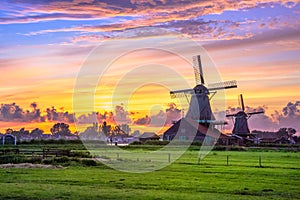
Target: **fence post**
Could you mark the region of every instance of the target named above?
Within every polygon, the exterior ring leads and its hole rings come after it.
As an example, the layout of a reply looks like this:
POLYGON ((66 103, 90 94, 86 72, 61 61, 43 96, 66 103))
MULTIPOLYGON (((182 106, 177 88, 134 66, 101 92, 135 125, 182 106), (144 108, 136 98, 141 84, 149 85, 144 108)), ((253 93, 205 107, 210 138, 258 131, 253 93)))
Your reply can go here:
POLYGON ((171 161, 171 155, 172 154, 168 153, 168 160, 169 164, 171 161))
POLYGON ((198 157, 198 164, 200 164, 201 158, 201 153, 198 157))
POLYGON ((259 156, 259 166, 262 167, 261 160, 261 156, 259 156))
POLYGON ((225 156, 227 157, 226 160, 227 167, 229 164, 229 155, 225 156))

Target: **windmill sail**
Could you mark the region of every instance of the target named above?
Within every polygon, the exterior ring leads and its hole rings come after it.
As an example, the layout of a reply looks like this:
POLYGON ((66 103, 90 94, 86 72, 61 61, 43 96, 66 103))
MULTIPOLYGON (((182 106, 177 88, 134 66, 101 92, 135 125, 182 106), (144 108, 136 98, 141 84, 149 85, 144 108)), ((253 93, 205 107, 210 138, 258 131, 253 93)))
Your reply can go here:
POLYGON ((200 55, 196 55, 198 56, 194 56, 193 59, 193 65, 195 76, 196 85, 202 84, 206 83, 204 82, 203 71, 201 61, 200 55))
POLYGON ((261 114, 265 112, 263 111, 257 111, 255 112, 249 112, 246 114, 250 115, 261 114))
POLYGON ((182 90, 170 91, 170 94, 171 98, 175 98, 183 95, 188 94, 192 95, 194 92, 194 90, 192 89, 184 89, 182 90))
POLYGON ((219 90, 233 88, 237 88, 237 82, 234 80, 230 81, 228 81, 216 83, 210 84, 208 85, 208 89, 211 91, 215 90, 219 90))
POLYGON ((179 98, 186 97, 189 104, 189 108, 185 117, 191 119, 200 124, 207 127, 211 124, 216 125, 222 125, 227 123, 223 121, 216 121, 215 116, 214 116, 211 108, 209 95, 210 95, 209 90, 217 90, 233 88, 237 87, 236 81, 230 81, 211 84, 209 89, 203 84, 205 83, 203 73, 200 55, 198 55, 193 57, 193 65, 195 76, 196 86, 193 88, 180 90, 170 91, 171 98, 179 98))
POLYGON ((240 102, 243 112, 244 110, 245 112, 245 109, 243 97, 241 93, 239 97, 240 99, 239 98, 240 102))
POLYGON ((235 117, 237 115, 235 114, 226 114, 226 117, 235 117))

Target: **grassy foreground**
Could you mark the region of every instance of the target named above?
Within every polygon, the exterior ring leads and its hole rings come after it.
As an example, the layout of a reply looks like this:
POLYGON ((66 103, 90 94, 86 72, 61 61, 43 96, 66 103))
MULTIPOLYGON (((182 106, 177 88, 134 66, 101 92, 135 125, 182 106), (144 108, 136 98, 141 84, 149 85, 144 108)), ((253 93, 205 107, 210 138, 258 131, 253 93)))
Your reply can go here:
POLYGON ((213 151, 198 164, 198 151, 194 150, 189 150, 180 159, 165 168, 153 172, 136 174, 117 171, 102 164, 94 167, 87 167, 72 165, 64 169, 0 169, 0 186, 2 189, 0 193, 0 199, 103 199, 300 199, 300 153, 288 152, 261 152, 249 151, 245 152, 231 151, 213 151), (259 157, 261 157, 261 163, 262 167, 259 166, 259 157))

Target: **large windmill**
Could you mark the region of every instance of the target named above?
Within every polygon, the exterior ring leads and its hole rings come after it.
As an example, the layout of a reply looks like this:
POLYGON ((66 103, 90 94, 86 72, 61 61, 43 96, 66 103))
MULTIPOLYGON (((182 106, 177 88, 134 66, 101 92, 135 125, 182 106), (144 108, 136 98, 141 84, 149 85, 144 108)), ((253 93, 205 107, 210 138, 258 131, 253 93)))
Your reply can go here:
POLYGON ((232 134, 237 135, 243 137, 249 136, 250 133, 248 125, 248 120, 252 115, 264 113, 264 111, 249 112, 245 112, 245 107, 243 97, 241 93, 239 96, 240 104, 241 102, 242 111, 240 111, 235 114, 227 114, 226 117, 234 117, 235 119, 234 127, 232 133, 232 134))
POLYGON ((189 108, 187 113, 185 117, 194 120, 199 123, 207 127, 211 124, 225 124, 225 122, 216 121, 211 109, 210 102, 210 98, 209 96, 212 92, 211 98, 215 94, 217 90, 221 90, 225 89, 236 88, 237 86, 236 81, 229 81, 211 84, 206 87, 204 77, 201 61, 200 55, 198 55, 193 57, 193 65, 195 76, 196 85, 194 88, 174 91, 170 91, 171 98, 181 97, 185 96, 189 102, 189 108), (191 96, 190 100, 186 97, 191 96))

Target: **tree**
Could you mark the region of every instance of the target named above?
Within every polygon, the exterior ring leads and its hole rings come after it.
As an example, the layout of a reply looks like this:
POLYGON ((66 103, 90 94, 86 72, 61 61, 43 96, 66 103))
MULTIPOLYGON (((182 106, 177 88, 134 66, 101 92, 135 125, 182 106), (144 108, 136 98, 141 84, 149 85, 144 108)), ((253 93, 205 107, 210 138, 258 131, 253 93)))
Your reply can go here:
POLYGON ((30 137, 37 138, 42 138, 43 134, 43 130, 39 129, 40 128, 35 128, 35 129, 31 131, 30 135, 32 136, 30 137))
POLYGON ((288 128, 287 131, 289 136, 290 136, 294 135, 297 131, 293 128, 288 128))
POLYGON ((103 133, 107 136, 109 136, 111 131, 111 127, 109 124, 108 126, 105 120, 102 125, 102 129, 103 133))
POLYGON ((53 134, 51 135, 67 136, 71 136, 72 134, 70 130, 69 129, 69 125, 65 123, 57 123, 53 125, 53 126, 50 130, 50 132, 53 134))

